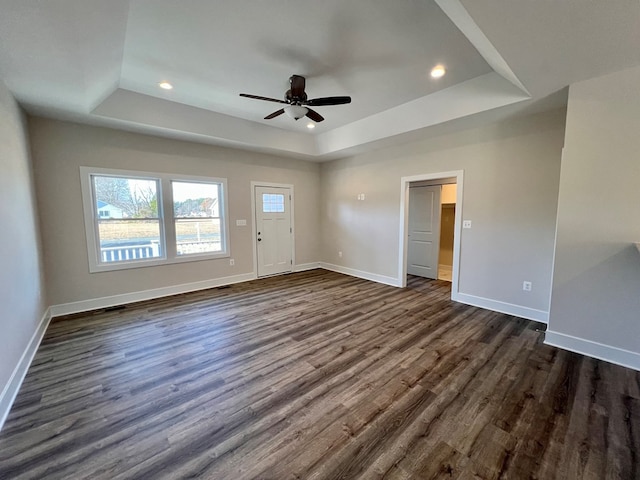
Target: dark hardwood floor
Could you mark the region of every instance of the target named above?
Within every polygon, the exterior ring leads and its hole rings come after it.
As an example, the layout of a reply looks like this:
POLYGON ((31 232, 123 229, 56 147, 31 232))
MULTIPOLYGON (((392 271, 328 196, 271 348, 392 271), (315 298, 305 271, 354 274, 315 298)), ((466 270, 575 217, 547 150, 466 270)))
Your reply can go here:
POLYGON ((543 345, 543 325, 451 302, 448 283, 412 278, 404 290, 320 270, 315 270, 127 306, 120 310, 56 319, 50 326, 0 436, 0 478, 5 479, 323 479, 640 479, 640 373, 543 345))

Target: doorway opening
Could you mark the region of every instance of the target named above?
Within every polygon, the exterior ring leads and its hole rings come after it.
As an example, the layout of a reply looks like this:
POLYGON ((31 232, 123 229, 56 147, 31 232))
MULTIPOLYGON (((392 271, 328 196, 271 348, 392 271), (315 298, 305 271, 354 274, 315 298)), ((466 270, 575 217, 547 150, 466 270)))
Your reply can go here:
POLYGON ((453 250, 455 234, 455 219, 456 205, 457 183, 451 184, 442 184, 441 198, 440 233, 439 253, 438 262, 438 279, 451 282, 453 269, 453 250))
POLYGON ((433 174, 427 174, 401 178, 401 192, 399 272, 399 286, 406 287, 407 281, 407 274, 450 281, 453 300, 457 296, 459 277, 460 238, 462 223, 463 171, 452 171, 433 174))

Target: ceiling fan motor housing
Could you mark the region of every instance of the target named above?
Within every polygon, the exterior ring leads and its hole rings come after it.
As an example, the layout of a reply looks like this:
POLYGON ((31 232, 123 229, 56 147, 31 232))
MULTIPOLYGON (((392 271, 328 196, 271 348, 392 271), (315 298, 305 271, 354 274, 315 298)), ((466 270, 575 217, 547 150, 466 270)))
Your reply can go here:
POLYGON ((285 94, 285 99, 288 103, 296 105, 299 105, 307 101, 307 96, 306 92, 302 92, 302 95, 299 95, 294 97, 291 90, 287 90, 285 94))

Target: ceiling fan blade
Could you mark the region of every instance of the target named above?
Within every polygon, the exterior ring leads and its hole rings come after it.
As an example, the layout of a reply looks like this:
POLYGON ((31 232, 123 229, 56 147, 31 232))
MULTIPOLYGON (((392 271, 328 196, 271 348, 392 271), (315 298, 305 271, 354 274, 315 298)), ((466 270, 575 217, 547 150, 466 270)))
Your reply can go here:
POLYGON ((301 99, 306 98, 305 93, 305 84, 306 82, 304 77, 297 75, 292 75, 290 78, 290 83, 291 87, 290 90, 292 98, 296 98, 301 99))
POLYGON ((325 97, 312 99, 305 102, 305 105, 314 106, 325 106, 336 105, 347 104, 351 103, 351 96, 335 96, 333 97, 325 97))
POLYGON ((306 116, 312 120, 318 123, 323 121, 325 119, 320 114, 315 111, 311 109, 307 108, 308 112, 307 110, 306 116))
POLYGON ((260 100, 274 102, 278 103, 287 104, 288 102, 281 100, 268 97, 259 96, 255 95, 241 93, 240 96, 243 97, 260 100))
POLYGON ((279 109, 281 110, 278 110, 263 118, 266 119, 272 119, 284 113, 284 109, 279 109))

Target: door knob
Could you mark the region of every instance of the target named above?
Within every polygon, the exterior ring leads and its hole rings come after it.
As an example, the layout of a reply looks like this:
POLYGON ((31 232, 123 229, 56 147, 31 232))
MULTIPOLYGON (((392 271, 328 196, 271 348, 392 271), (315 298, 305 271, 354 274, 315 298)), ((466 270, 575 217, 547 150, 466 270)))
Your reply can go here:
POLYGON ((258 238, 257 241, 260 242, 261 240, 261 238, 258 238))

